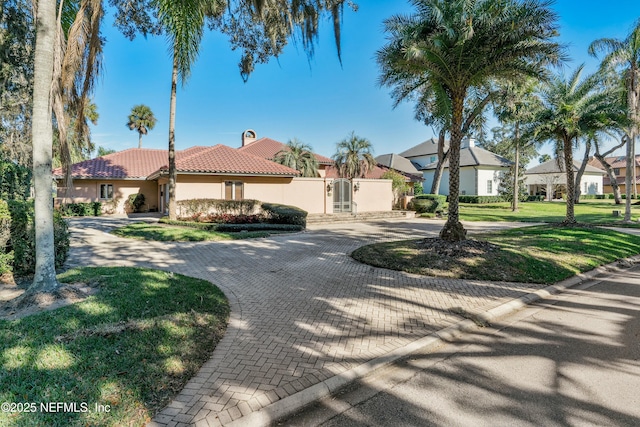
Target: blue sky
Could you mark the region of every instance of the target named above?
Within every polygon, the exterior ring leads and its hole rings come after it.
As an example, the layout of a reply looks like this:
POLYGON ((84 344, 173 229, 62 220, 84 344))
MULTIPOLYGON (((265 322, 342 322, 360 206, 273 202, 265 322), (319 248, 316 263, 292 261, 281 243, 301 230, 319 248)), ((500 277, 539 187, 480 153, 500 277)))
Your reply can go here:
MULTIPOLYGON (((233 147, 239 146, 242 131, 253 128, 260 137, 266 136, 284 142, 295 137, 312 146, 315 152, 328 156, 335 152, 335 144, 352 131, 372 142, 376 155, 393 152, 398 153, 433 136, 435 131, 413 120, 413 105, 405 104, 394 109, 387 89, 377 86, 378 70, 374 54, 385 42, 382 21, 395 13, 411 13, 412 9, 408 1, 376 1, 356 0, 360 9, 355 13, 345 7, 342 35, 342 64, 338 61, 330 22, 324 22, 314 57, 310 61, 300 46, 289 45, 282 56, 256 68, 246 84, 241 80, 237 65, 241 53, 231 51, 225 36, 208 31, 203 41, 199 58, 192 68, 192 74, 186 85, 177 92, 176 145, 179 150, 195 145, 224 144, 233 147)), ((100 116, 98 125, 91 128, 95 145, 120 150, 137 147, 138 135, 125 126, 131 107, 141 103, 150 106, 158 120, 156 127, 143 138, 143 148, 167 148, 171 65, 166 42, 163 37, 136 38, 133 42, 126 39, 112 26, 113 16, 109 13, 104 22, 105 45, 103 74, 94 97, 100 116)), ((585 61, 588 72, 596 71, 598 61, 587 55, 587 46, 595 39, 605 37, 624 38, 640 15, 640 2, 636 0, 593 1, 557 0, 553 6, 560 19, 560 42, 567 44, 572 61, 564 67, 567 73, 585 61)))

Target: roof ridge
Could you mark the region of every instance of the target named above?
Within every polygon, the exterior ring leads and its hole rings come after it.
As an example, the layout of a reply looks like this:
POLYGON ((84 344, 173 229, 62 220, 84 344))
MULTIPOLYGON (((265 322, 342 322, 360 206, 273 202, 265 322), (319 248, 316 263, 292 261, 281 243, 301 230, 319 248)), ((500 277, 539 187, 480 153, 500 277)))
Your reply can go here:
MULTIPOLYGON (((475 154, 473 149, 477 147, 467 147, 471 155, 475 162, 476 166, 480 165, 480 162, 475 154)), ((485 151, 487 151, 486 149, 485 151)))

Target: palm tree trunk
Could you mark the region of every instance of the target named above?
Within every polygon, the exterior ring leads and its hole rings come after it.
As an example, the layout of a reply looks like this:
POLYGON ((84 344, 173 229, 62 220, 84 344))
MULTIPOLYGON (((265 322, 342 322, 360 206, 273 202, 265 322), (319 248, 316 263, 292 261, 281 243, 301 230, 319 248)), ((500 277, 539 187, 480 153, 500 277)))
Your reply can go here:
POLYGON ((460 160, 460 151, 462 136, 463 111, 465 94, 454 94, 452 97, 452 112, 451 135, 449 154, 449 200, 448 219, 440 233, 440 238, 452 242, 465 240, 466 236, 466 231, 459 220, 459 212, 460 172, 459 168, 460 160))
POLYGON ((513 178, 513 191, 512 208, 512 212, 518 212, 519 186, 519 162, 520 152, 519 129, 519 124, 517 121, 515 124, 515 158, 513 178))
POLYGON ((173 62, 170 105, 169 130, 168 160, 169 166, 169 182, 168 186, 169 198, 169 218, 174 221, 177 217, 176 196, 176 182, 177 174, 175 160, 175 124, 176 102, 177 89, 178 67, 177 56, 174 50, 173 62))
POLYGON ((439 189, 443 173, 444 168, 444 164, 448 158, 450 150, 444 151, 445 136, 446 132, 445 129, 441 129, 439 133, 438 142, 438 163, 434 172, 434 178, 431 189, 431 194, 439 194, 439 189))
POLYGON ((624 222, 631 222, 631 195, 637 192, 636 186, 635 159, 635 142, 637 131, 638 109, 640 108, 638 96, 638 90, 639 82, 637 81, 639 72, 635 63, 628 72, 627 97, 629 116, 631 123, 628 137, 625 182, 625 193, 626 193, 624 222))
POLYGON ((579 204, 581 193, 581 181, 588 162, 591 148, 591 140, 587 138, 585 145, 585 153, 580 167, 576 175, 576 185, 574 199, 575 204, 579 204))
POLYGON ((139 142, 138 147, 139 149, 142 148, 142 134, 143 133, 139 132, 139 142))
POLYGON ((36 39, 34 66, 33 117, 32 127, 33 143, 33 172, 35 196, 35 210, 36 262, 34 280, 26 293, 45 292, 51 292, 59 287, 55 272, 54 234, 52 192, 52 148, 53 144, 52 115, 50 96, 53 74, 54 57, 53 53, 56 22, 56 0, 39 0, 37 8, 36 39))
POLYGON ((563 141, 564 151, 564 156, 567 188, 566 199, 566 216, 563 222, 564 225, 573 224, 577 223, 576 222, 574 210, 575 178, 573 170, 574 167, 573 162, 572 142, 571 137, 565 136, 563 141))

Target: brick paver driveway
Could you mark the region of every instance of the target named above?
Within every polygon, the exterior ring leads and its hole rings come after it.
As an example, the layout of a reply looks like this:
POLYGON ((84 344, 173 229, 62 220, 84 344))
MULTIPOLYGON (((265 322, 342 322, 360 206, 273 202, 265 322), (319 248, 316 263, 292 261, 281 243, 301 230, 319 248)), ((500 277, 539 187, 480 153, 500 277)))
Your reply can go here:
MULTIPOLYGON (((211 358, 178 396, 153 421, 158 425, 215 425, 226 424, 281 399, 448 326, 461 319, 448 310, 452 307, 461 307, 469 311, 484 311, 542 286, 524 284, 438 279, 375 268, 355 262, 347 255, 359 246, 371 242, 436 235, 443 223, 421 220, 393 220, 351 224, 313 226, 306 232, 259 239, 223 242, 174 243, 146 242, 118 238, 103 232, 125 220, 98 218, 71 220, 73 235, 69 265, 142 266, 163 269, 208 280, 221 288, 230 299, 232 314, 226 334, 215 350, 211 358)), ((470 223, 465 226, 471 232, 515 226, 507 223, 470 223)))

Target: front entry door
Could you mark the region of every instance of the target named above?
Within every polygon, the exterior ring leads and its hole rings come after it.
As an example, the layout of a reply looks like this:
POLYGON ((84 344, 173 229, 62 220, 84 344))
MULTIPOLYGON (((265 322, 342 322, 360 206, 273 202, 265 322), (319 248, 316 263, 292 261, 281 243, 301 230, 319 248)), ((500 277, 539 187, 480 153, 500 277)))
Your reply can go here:
POLYGON ((352 185, 351 181, 344 179, 338 179, 333 182, 334 190, 334 194, 333 199, 334 203, 333 210, 334 213, 348 212, 352 212, 352 185))

